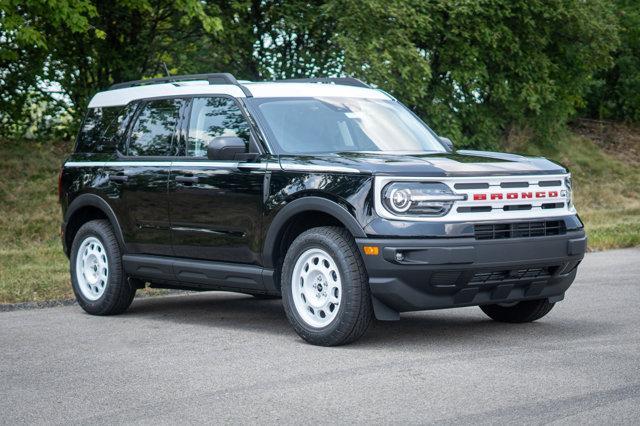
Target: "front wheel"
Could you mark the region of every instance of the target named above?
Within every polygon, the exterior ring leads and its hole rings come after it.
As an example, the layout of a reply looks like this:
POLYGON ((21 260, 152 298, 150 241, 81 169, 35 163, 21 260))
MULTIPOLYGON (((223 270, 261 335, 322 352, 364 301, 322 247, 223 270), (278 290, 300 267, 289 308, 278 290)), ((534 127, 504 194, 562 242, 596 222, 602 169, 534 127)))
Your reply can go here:
POLYGON ((332 346, 344 344, 354 341, 364 334, 372 318, 372 307, 367 274, 355 242, 346 229, 335 227, 318 227, 304 232, 297 237, 288 249, 283 265, 281 278, 283 303, 287 317, 295 330, 302 338, 313 344, 324 346, 332 346))
POLYGON ((105 220, 94 220, 84 224, 75 235, 71 251, 70 267, 72 286, 78 304, 88 313, 95 315, 111 315, 123 312, 129 307, 135 295, 136 289, 135 285, 129 282, 123 272, 120 247, 109 222, 105 220))
POLYGON ((540 319, 550 312, 555 303, 550 303, 547 298, 539 300, 522 301, 514 304, 504 305, 500 304, 484 305, 480 306, 481 310, 492 319, 497 321, 511 323, 520 323, 531 322, 540 319))

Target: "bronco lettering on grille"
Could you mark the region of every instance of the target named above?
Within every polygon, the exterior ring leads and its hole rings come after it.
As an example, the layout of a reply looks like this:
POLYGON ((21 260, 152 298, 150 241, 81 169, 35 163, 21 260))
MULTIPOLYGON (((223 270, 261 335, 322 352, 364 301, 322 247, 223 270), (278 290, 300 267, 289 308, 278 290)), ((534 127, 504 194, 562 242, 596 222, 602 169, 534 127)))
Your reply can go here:
POLYGON ((534 192, 512 192, 504 194, 502 193, 479 193, 473 194, 473 201, 499 200, 507 199, 510 200, 522 199, 547 198, 556 198, 560 195, 558 191, 538 191, 534 192))

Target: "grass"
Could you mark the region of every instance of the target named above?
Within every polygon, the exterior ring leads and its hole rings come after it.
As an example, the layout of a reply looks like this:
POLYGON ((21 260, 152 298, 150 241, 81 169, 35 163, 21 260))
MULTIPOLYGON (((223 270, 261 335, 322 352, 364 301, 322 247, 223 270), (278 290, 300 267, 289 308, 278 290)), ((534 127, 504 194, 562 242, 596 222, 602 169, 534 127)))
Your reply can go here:
POLYGON ((619 140, 612 138, 604 140, 585 136, 580 128, 580 132, 567 134, 561 142, 552 148, 541 149, 531 146, 524 150, 527 154, 544 156, 565 165, 572 173, 574 192, 574 202, 581 218, 585 224, 590 250, 601 250, 636 246, 640 245, 640 169, 640 157, 637 150, 640 149, 640 130, 636 134, 639 138, 619 140))
MULTIPOLYGON (((20 143, 0 142, 0 303, 9 303, 72 298, 67 259, 63 253, 59 237, 60 207, 57 201, 57 176, 64 157, 72 149, 68 143, 39 143, 28 141, 20 143)), ((580 133, 569 133, 554 149, 512 145, 510 149, 534 155, 542 155, 560 162, 570 168, 574 177, 575 203, 586 226, 591 251, 640 245, 640 160, 637 154, 640 144, 637 139, 626 138, 621 142, 610 136, 601 137, 579 129, 580 133)), ((640 137, 640 132, 631 133, 640 137)))
POLYGON ((60 207, 57 201, 57 176, 65 154, 70 149, 70 145, 30 142, 16 143, 0 142, 0 303, 71 298, 72 294, 69 283, 68 262, 63 252, 59 237, 60 207))
MULTIPOLYGON (((0 304, 11 303, 69 299, 73 298, 69 275, 69 262, 63 252, 59 235, 61 216, 61 211, 57 196, 57 176, 64 159, 72 148, 70 143, 41 143, 26 141, 21 143, 0 141, 0 304)), ((164 290, 145 289, 138 294, 146 295, 163 294, 164 290)))

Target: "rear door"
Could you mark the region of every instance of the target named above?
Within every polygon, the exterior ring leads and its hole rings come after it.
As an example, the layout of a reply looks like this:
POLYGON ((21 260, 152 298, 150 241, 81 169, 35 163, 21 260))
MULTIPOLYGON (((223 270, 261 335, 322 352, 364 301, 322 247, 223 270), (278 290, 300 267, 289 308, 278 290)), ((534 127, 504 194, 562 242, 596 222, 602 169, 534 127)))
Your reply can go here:
POLYGON ((249 124, 235 99, 225 96, 194 97, 189 104, 187 124, 182 140, 181 159, 173 162, 170 183, 169 204, 174 252, 176 256, 195 259, 252 264, 259 264, 263 182, 265 178, 265 168, 259 164, 259 158, 247 162, 235 160, 223 161, 211 161, 207 159, 207 145, 216 136, 236 136, 245 139, 248 153, 253 145, 249 124))
POLYGON ((176 155, 180 120, 185 104, 184 99, 160 99, 141 102, 130 129, 124 156, 120 158, 120 163, 123 167, 122 196, 124 203, 126 220, 122 225, 130 251, 137 253, 164 255, 172 255, 171 238, 167 195, 171 161, 176 155))

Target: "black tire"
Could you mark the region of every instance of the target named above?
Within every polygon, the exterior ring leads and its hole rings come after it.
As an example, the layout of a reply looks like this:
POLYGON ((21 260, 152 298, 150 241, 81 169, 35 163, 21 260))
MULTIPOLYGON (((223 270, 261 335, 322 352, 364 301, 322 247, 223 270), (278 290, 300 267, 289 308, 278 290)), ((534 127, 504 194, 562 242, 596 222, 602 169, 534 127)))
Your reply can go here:
POLYGON ((334 346, 346 344, 355 341, 363 335, 371 322, 373 311, 367 273, 357 247, 351 235, 346 229, 337 227, 319 227, 305 231, 294 240, 288 250, 283 263, 281 279, 283 304, 287 318, 300 337, 312 344, 323 346, 334 346), (312 327, 305 322, 296 310, 291 288, 292 284, 292 276, 297 259, 305 252, 313 248, 320 248, 331 256, 339 271, 342 284, 342 294, 338 312, 332 322, 321 328, 312 327))
POLYGON ((70 267, 72 286, 78 304, 88 313, 94 315, 114 315, 124 312, 130 305, 135 295, 136 286, 128 280, 123 271, 121 250, 110 223, 105 220, 94 220, 84 224, 78 231, 74 238, 71 250, 70 267), (97 238, 105 249, 108 266, 108 273, 103 293, 97 300, 91 300, 84 296, 80 288, 76 273, 76 260, 83 241, 90 237, 97 238))
POLYGON ((496 321, 510 323, 523 323, 535 321, 543 317, 551 311, 555 303, 551 303, 546 299, 521 301, 512 306, 502 306, 497 304, 480 306, 483 312, 492 319, 496 321))

